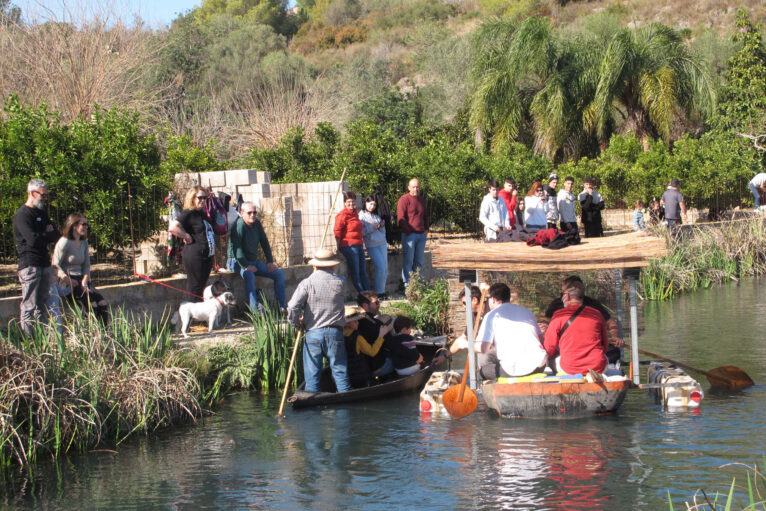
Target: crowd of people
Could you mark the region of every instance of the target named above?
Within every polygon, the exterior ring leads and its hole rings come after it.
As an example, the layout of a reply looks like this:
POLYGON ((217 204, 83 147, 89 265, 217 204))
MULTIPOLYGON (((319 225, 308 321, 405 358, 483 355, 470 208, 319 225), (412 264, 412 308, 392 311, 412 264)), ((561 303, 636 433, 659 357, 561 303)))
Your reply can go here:
MULTIPOLYGON (((546 229, 553 229, 563 233, 579 233, 576 207, 579 203, 584 238, 604 236, 602 212, 606 205, 594 179, 584 178, 581 191, 576 197, 573 191, 575 180, 572 176, 565 178, 561 189, 557 191, 559 176, 553 172, 545 184, 540 181, 534 182, 525 196, 520 197, 514 179, 506 179, 502 189, 496 180, 488 181, 488 192, 481 201, 479 219, 484 228, 486 242, 511 241, 527 241, 525 237, 513 236, 512 231, 523 232, 530 235, 546 229)), ((672 179, 660 200, 652 199, 648 212, 644 212, 644 204, 641 200, 634 203, 633 226, 636 231, 646 231, 644 216, 648 214, 650 223, 664 222, 672 234, 686 216, 686 208, 678 179, 672 179)), ((755 196, 760 188, 766 191, 766 173, 763 180, 758 182, 758 175, 751 184, 755 196)))
MULTIPOLYGON (((269 241, 252 202, 242 202, 229 235, 227 268, 243 278, 248 307, 257 311, 266 306, 255 277, 272 279, 278 308, 294 326, 306 329, 303 358, 307 391, 318 391, 323 358, 328 358, 338 391, 363 386, 390 375, 408 375, 420 368, 423 360, 411 340, 412 320, 403 316, 389 322, 378 316, 380 300, 385 298, 388 269, 387 223, 393 220, 381 194, 366 196, 359 212, 355 192, 344 192, 344 206, 334 219, 334 237, 348 265, 348 279, 357 291, 357 307, 344 307, 345 279, 333 272, 339 262, 332 251, 319 249, 310 263, 316 270, 300 283, 288 303, 285 291, 285 275, 275 262, 269 241), (375 268, 371 286, 366 267, 368 255, 375 268)), ((484 378, 525 375, 541 371, 547 365, 559 372, 605 371, 609 364, 619 364, 619 346, 623 345, 616 333, 616 324, 602 304, 585 295, 581 279, 572 276, 562 283, 561 298, 553 302, 545 313, 551 323, 541 325, 530 310, 510 303, 510 288, 500 283, 489 288, 489 310, 475 339, 484 378)), ((14 215, 13 226, 19 258, 18 272, 22 290, 19 324, 23 333, 30 336, 36 323, 46 324, 50 317, 60 320, 62 303, 91 311, 104 323, 109 319, 107 302, 91 281, 87 218, 79 212, 68 215, 61 234, 47 214, 48 185, 40 179, 32 179, 27 185, 27 200, 14 215), (51 259, 48 246, 55 244, 51 259)), ((502 187, 497 181, 490 181, 478 213, 487 242, 497 242, 508 232, 559 229, 564 232, 579 231, 575 205, 579 204, 585 237, 604 236, 601 214, 605 202, 592 178, 584 178, 580 194, 574 195, 575 178, 567 177, 558 191, 559 178, 554 172, 545 183, 535 182, 522 198, 513 179, 506 179, 502 187)), ((214 263, 216 237, 208 209, 209 191, 197 185, 186 193, 183 211, 169 223, 169 232, 184 242, 183 258, 187 293, 201 301, 214 263)), ((421 270, 430 221, 419 179, 410 179, 407 192, 398 199, 395 220, 402 235, 402 282, 406 288, 412 273, 421 270)), ((634 203, 633 228, 644 231, 646 214, 651 222, 666 222, 671 233, 687 215, 679 180, 672 179, 660 200, 652 199, 646 212, 642 200, 634 203)), ((766 173, 761 173, 749 183, 757 209, 766 190, 766 173)), ((480 293, 476 287, 469 298, 476 314, 480 293)), ((453 345, 453 352, 467 346, 465 333, 453 345)))

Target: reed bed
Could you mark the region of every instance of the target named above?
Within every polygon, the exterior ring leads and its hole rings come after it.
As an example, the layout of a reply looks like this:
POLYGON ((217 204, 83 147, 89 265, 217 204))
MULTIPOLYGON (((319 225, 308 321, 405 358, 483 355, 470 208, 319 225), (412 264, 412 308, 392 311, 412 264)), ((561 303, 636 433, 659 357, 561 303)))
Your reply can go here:
MULTIPOLYGON (((287 376, 288 366, 298 332, 273 308, 266 307, 261 311, 248 313, 248 318, 254 328, 252 332, 242 336, 235 344, 221 343, 209 347, 198 348, 183 355, 184 360, 192 367, 203 386, 203 395, 206 403, 211 404, 233 390, 240 389, 258 390, 265 393, 283 388, 287 376)), ((296 358, 293 376, 293 385, 297 386, 302 376, 302 358, 299 354, 296 358)))
POLYGON ((45 453, 54 458, 66 453, 83 451, 106 443, 117 445, 133 434, 150 432, 159 428, 194 420, 203 413, 199 402, 200 388, 194 373, 174 365, 178 353, 173 349, 167 324, 154 325, 147 319, 125 314, 118 310, 106 326, 91 316, 74 313, 61 325, 37 326, 32 337, 23 337, 14 323, 9 324, 8 333, 0 335, 0 462, 3 466, 26 465, 45 453))
POLYGON ((666 239, 670 249, 666 256, 652 261, 642 274, 643 295, 646 299, 657 300, 671 299, 677 294, 729 281, 735 281, 747 276, 761 276, 766 274, 766 223, 762 217, 758 216, 747 219, 720 223, 713 225, 705 225, 693 226, 681 233, 677 239, 666 239))

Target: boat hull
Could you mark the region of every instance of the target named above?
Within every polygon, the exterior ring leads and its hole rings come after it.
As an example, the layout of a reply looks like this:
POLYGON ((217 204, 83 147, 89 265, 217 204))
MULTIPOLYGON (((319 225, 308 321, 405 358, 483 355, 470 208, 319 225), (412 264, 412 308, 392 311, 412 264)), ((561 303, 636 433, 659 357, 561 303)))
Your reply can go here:
POLYGON ((416 344, 428 365, 416 373, 409 376, 397 378, 387 382, 338 393, 328 367, 324 369, 320 378, 320 392, 311 394, 303 392, 305 382, 301 384, 298 391, 287 399, 294 408, 300 408, 358 402, 386 398, 405 393, 419 391, 438 367, 431 363, 438 349, 444 346, 446 338, 443 336, 419 340, 416 344))
POLYGON ((627 381, 595 383, 484 383, 482 389, 484 400, 488 408, 495 411, 499 416, 506 418, 579 418, 615 412, 622 403, 628 390, 634 387, 631 381, 627 381))

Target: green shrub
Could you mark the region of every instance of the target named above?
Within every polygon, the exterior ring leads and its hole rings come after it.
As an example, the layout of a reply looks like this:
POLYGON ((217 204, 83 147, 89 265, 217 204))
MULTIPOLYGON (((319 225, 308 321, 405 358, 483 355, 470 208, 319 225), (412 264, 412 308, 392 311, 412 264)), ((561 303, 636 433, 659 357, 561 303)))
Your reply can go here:
MULTIPOLYGON (((46 107, 33 108, 22 105, 13 95, 6 102, 0 124, 0 193, 3 199, 0 209, 0 227, 4 240, 12 240, 12 217, 15 211, 26 200, 26 183, 33 177, 44 179, 49 185, 51 196, 51 217, 62 223, 67 214, 77 211, 86 213, 92 226, 91 245, 99 249, 123 247, 131 242, 129 223, 133 218, 135 241, 139 242, 156 232, 160 224, 161 201, 168 189, 170 178, 160 167, 160 150, 155 136, 141 132, 137 113, 97 109, 89 120, 78 119, 67 125, 60 124, 58 113, 48 111, 46 107)), ((16 255, 7 245, 5 257, 16 255)))

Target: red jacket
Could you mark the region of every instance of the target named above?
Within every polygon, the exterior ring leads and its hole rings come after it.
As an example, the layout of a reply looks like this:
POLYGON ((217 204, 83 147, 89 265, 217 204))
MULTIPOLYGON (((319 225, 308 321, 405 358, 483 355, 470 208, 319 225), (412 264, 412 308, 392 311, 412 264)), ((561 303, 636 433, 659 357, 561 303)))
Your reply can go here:
POLYGON ((515 214, 515 210, 517 203, 518 194, 516 195, 512 195, 504 189, 500 189, 502 190, 498 190, 498 196, 502 198, 506 205, 508 212, 509 220, 511 228, 515 227, 516 221, 515 214))
POLYGON ((559 366, 568 374, 586 374, 590 368, 597 372, 603 372, 607 363, 605 354, 608 347, 608 343, 605 322, 601 313, 592 307, 586 306, 582 311, 573 321, 561 337, 559 333, 569 319, 580 306, 573 305, 556 311, 545 333, 544 348, 550 357, 560 356, 559 366))
POLYGON ((359 218, 356 210, 350 210, 345 208, 335 216, 334 235, 338 242, 340 247, 355 245, 363 245, 363 225, 359 218))

